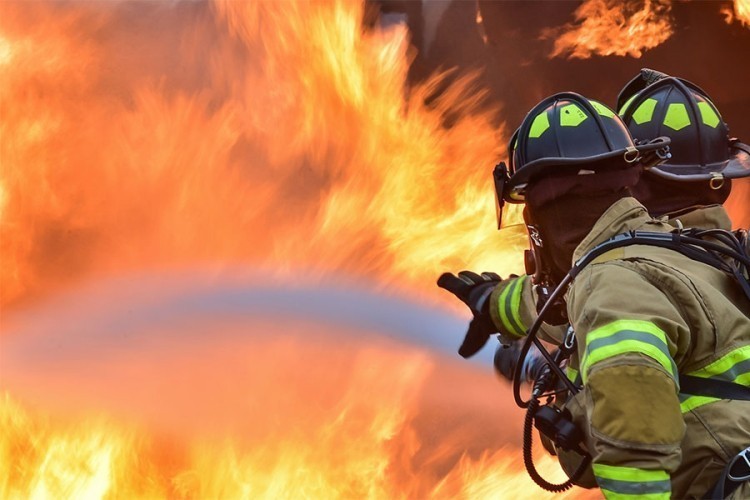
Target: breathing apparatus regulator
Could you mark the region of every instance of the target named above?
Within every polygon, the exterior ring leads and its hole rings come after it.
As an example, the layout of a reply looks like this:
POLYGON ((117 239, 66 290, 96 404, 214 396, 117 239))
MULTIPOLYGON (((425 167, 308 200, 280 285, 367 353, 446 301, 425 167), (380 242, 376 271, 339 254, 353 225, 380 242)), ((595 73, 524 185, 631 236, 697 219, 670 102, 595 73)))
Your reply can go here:
MULTIPOLYGON (((569 379, 561 367, 577 348, 574 330, 570 326, 561 345, 550 353, 536 336, 543 322, 553 324, 567 322, 567 318, 559 316, 565 311, 564 294, 581 270, 599 256, 615 248, 633 245, 654 245, 675 250, 690 258, 713 266, 736 278, 750 301, 750 258, 747 254, 747 234, 718 230, 676 230, 671 233, 655 233, 638 231, 622 234, 597 246, 578 260, 561 279, 555 280, 551 274, 543 238, 537 228, 527 222, 531 249, 526 255, 527 270, 537 294, 538 317, 528 330, 513 376, 514 403, 527 410, 524 422, 523 441, 524 464, 531 478, 545 490, 555 492, 566 491, 581 478, 590 465, 591 457, 582 444, 583 436, 561 404, 581 390, 581 385, 569 379), (561 450, 577 452, 583 460, 566 481, 560 484, 550 483, 540 476, 533 463, 532 452, 532 424, 561 450), (533 383, 530 398, 526 400, 521 396, 522 371, 525 359, 532 345, 536 346, 547 364, 533 383)), ((636 164, 645 169, 652 169, 670 159, 669 138, 661 137, 648 141, 634 141, 622 121, 606 106, 573 93, 566 92, 554 95, 544 100, 531 110, 511 140, 509 151, 509 166, 499 163, 493 173, 495 187, 498 228, 502 227, 502 213, 505 203, 525 203, 527 185, 537 176, 557 174, 572 175, 588 175, 636 164)), ((718 388, 729 391, 736 398, 750 399, 747 388, 737 386, 718 388)), ((692 392, 703 395, 716 394, 717 388, 700 385, 692 392)))

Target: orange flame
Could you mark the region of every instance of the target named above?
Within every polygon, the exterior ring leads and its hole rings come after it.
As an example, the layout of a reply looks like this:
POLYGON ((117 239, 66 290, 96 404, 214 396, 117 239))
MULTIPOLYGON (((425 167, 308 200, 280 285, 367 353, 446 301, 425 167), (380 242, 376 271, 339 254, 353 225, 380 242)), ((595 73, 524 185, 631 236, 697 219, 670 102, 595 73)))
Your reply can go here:
MULTIPOLYGON (((74 423, 53 421, 43 415, 30 414, 6 396, 0 403, 0 423, 4 431, 0 439, 0 455, 3 459, 0 488, 3 498, 103 498, 111 496, 133 498, 287 498, 302 495, 318 498, 382 498, 409 497, 409 486, 392 484, 393 466, 388 457, 388 428, 374 429, 383 433, 380 439, 352 441, 337 435, 339 428, 321 429, 319 435, 305 436, 305 440, 285 442, 281 441, 245 450, 228 443, 219 445, 194 442, 184 451, 175 445, 161 452, 154 449, 154 438, 134 438, 132 430, 102 418, 74 423)), ((442 498, 460 496, 475 498, 497 498, 498 491, 515 498, 582 498, 580 491, 559 495, 537 491, 515 457, 519 450, 501 450, 474 460, 465 455, 458 467, 433 489, 420 492, 422 498, 442 498)), ((546 456, 537 461, 539 469, 545 475, 560 473, 553 457, 546 456)), ((413 471, 415 482, 420 483, 417 471, 413 471)), ((365 422, 374 426, 380 422, 365 422)))
POLYGON ((575 23, 558 28, 544 30, 542 37, 556 39, 550 57, 564 56, 584 59, 595 55, 606 56, 613 55, 639 58, 645 50, 652 49, 667 40, 673 32, 671 16, 671 0, 643 0, 623 2, 618 0, 587 0, 575 10, 575 23))
MULTIPOLYGON (((405 86, 410 57, 406 28, 362 30, 363 5, 356 2, 217 2, 213 4, 144 5, 153 15, 171 15, 181 22, 159 23, 149 29, 125 4, 0 3, 0 110, 0 257, 0 304, 5 310, 85 278, 175 266, 244 264, 278 273, 346 273, 401 287, 434 290, 434 277, 447 268, 507 269, 520 264, 519 238, 496 236, 489 170, 502 152, 504 130, 496 128, 494 111, 479 109, 484 97, 470 76, 459 77, 442 92, 446 75, 438 75, 416 89, 405 86)), ((252 368, 267 375, 248 379, 242 392, 228 395, 234 406, 249 397, 252 407, 280 398, 272 417, 295 421, 295 425, 262 436, 240 432, 223 438, 193 430, 176 437, 130 423, 131 418, 75 416, 74 422, 27 412, 7 396, 0 407, 0 497, 271 497, 303 495, 333 497, 441 496, 480 488, 494 496, 498 487, 521 494, 532 487, 519 466, 516 450, 493 449, 478 460, 467 453, 458 468, 446 467, 446 450, 459 457, 464 445, 445 428, 434 442, 446 447, 424 455, 425 470, 415 470, 415 456, 427 448, 415 438, 414 401, 433 365, 423 354, 394 349, 360 351, 350 371, 332 380, 348 389, 342 395, 298 375, 291 382, 277 369, 287 346, 280 346, 252 368), (283 398, 300 379, 300 401, 317 395, 325 411, 311 419, 309 405, 283 398)), ((191 411, 178 415, 183 426, 211 408, 202 407, 223 385, 191 383, 191 411)), ((75 395, 46 381, 47 396, 73 401, 75 395)), ((198 351, 176 373, 192 373, 205 352, 198 351)), ((110 383, 102 390, 116 399, 128 382, 110 383)), ((130 359, 117 370, 126 378, 141 366, 130 359)), ((152 406, 119 401, 116 405, 148 412, 152 406)), ((234 344, 213 366, 225 365, 238 348, 234 344)), ((248 424, 261 426, 263 413, 250 413, 248 424)), ((331 366, 346 366, 352 352, 345 352, 331 366)), ((75 385, 87 388, 98 382, 87 377, 75 385)), ((497 388, 484 383, 481 398, 497 388)), ((211 368, 197 373, 210 382, 211 368)), ((150 380, 165 378, 166 368, 150 380)))
POLYGON ((750 0, 734 0, 733 7, 726 6, 722 7, 721 12, 725 17, 726 24, 730 24, 736 20, 743 25, 750 27, 750 0))
MULTIPOLYGON (((149 422, 129 425, 106 417, 79 416, 81 410, 72 410, 73 417, 50 417, 41 412, 25 410, 7 395, 0 399, 0 493, 3 498, 25 498, 32 494, 56 498, 106 497, 151 498, 285 498, 302 495, 318 498, 443 498, 447 497, 496 498, 499 492, 512 497, 554 498, 537 489, 525 474, 517 448, 497 446, 499 432, 517 432, 517 424, 506 422, 508 412, 500 409, 488 395, 497 389, 495 381, 413 348, 363 340, 348 347, 322 340, 317 331, 313 342, 285 336, 251 342, 226 339, 194 346, 178 345, 176 354, 165 359, 163 347, 153 346, 147 352, 160 362, 152 367, 134 366, 126 353, 107 360, 121 385, 140 384, 139 378, 155 376, 156 388, 144 389, 134 400, 118 401, 109 381, 88 379, 86 391, 101 390, 130 414, 139 398, 152 397, 152 404, 139 410, 156 412, 149 422), (229 412, 235 420, 233 434, 225 435, 216 426, 229 412), (171 376, 185 389, 166 393, 159 390, 171 376), (204 371, 213 357, 220 358, 227 371, 204 371), (453 426, 434 429, 434 415, 439 412, 453 426), (460 452, 468 442, 482 453, 460 452), (301 405, 297 398, 302 397, 313 404, 301 405), (196 394, 207 395, 196 402, 196 394)), ((552 456, 541 456, 537 461, 543 473, 559 481, 561 473, 552 456)), ((68 391, 63 404, 78 406, 76 391, 68 391)), ((54 382, 65 388, 65 379, 78 376, 65 373, 54 382)), ((582 495, 580 490, 567 493, 569 498, 582 495)), ((86 366, 95 366, 98 360, 88 360, 86 366)))
MULTIPOLYGON (((407 32, 403 26, 362 32, 362 5, 353 1, 279 3, 216 2, 213 9, 203 9, 179 45, 181 52, 164 59, 190 61, 206 69, 191 75, 167 75, 170 85, 147 74, 133 59, 142 58, 99 40, 103 31, 118 32, 116 11, 81 4, 57 20, 51 6, 4 3, 0 32, 0 53, 6 75, 0 85, 0 105, 4 111, 2 124, 1 207, 2 304, 8 304, 88 275, 202 262, 243 262, 279 272, 303 269, 307 272, 342 271, 404 286, 409 283, 432 287, 435 276, 444 269, 520 267, 519 251, 503 252, 502 246, 523 244, 522 236, 504 240, 492 230, 493 205, 489 170, 502 152, 503 132, 494 125, 494 111, 478 109, 484 98, 468 75, 460 78, 439 99, 432 98, 445 76, 438 75, 421 87, 405 90, 409 60, 407 32)), ((167 51, 158 31, 143 52, 167 51)), ((136 44, 134 34, 124 33, 124 44, 136 44)))

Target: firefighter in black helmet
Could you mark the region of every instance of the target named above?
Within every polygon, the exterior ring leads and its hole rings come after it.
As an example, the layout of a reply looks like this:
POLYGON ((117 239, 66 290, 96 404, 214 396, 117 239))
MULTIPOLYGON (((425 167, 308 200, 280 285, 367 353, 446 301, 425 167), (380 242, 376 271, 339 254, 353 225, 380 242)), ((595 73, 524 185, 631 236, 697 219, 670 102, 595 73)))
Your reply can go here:
MULTIPOLYGON (((732 179, 750 176, 750 146, 730 138, 727 125, 722 119, 719 111, 705 91, 687 80, 671 77, 664 73, 644 68, 619 92, 617 104, 621 117, 636 140, 648 140, 661 136, 668 136, 671 141, 671 155, 666 162, 646 171, 632 189, 633 194, 648 210, 653 217, 669 217, 669 223, 676 227, 732 230, 732 223, 723 205, 730 193, 732 179)), ((518 289, 519 298, 517 315, 528 325, 535 319, 538 301, 525 281, 523 286, 518 289)), ((508 379, 514 371, 520 346, 512 345, 510 349, 497 349, 495 363, 500 374, 508 379)), ((532 375, 540 369, 541 359, 538 352, 532 351, 532 356, 527 357, 525 373, 532 375)), ((561 338, 566 326, 555 328, 546 325, 543 333, 561 338)), ((512 283, 507 279, 502 287, 511 287, 512 283)), ((500 332, 508 337, 507 327, 500 332)))
POLYGON ((636 140, 646 140, 667 135, 671 140, 671 157, 667 162, 648 171, 634 189, 634 194, 655 217, 665 215, 679 219, 689 226, 731 228, 731 223, 721 204, 725 202, 731 192, 731 179, 750 176, 750 147, 729 136, 729 130, 720 113, 704 90, 689 81, 644 68, 640 73, 625 86, 618 96, 618 112, 636 140))
MULTIPOLYGON (((585 438, 585 445, 592 457, 594 480, 608 498, 680 498, 701 496, 716 482, 725 463, 750 443, 750 402, 681 393, 679 381, 682 374, 746 384, 750 376, 750 305, 735 282, 724 273, 666 248, 638 245, 608 252, 583 269, 567 291, 565 313, 577 336, 577 350, 570 359, 569 376, 581 379, 585 388, 565 404, 585 438), (693 439, 683 440, 686 428, 693 439)), ((529 113, 515 135, 507 174, 499 173, 501 202, 525 203, 524 216, 538 265, 531 279, 536 287, 561 278, 574 262, 598 244, 618 234, 637 229, 668 234, 673 228, 665 222, 652 219, 644 207, 630 195, 644 169, 653 169, 664 156, 664 142, 634 143, 622 121, 609 108, 572 93, 560 93, 544 100, 529 113)), ((496 286, 491 275, 445 274, 438 283, 471 305, 477 323, 489 320, 483 327, 468 330, 464 355, 482 345, 489 325, 512 325, 520 337, 527 327, 509 306, 520 299, 516 290, 496 286)), ((569 453, 560 453, 561 464, 570 473, 573 461, 569 453)), ((734 495, 748 495, 750 489, 743 484, 734 495)))

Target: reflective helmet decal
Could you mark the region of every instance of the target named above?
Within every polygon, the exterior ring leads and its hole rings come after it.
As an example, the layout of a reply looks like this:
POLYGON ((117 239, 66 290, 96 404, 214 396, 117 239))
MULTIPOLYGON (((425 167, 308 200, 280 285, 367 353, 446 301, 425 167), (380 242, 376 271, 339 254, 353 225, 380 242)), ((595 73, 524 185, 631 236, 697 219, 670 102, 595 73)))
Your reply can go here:
POLYGON ((684 103, 671 103, 669 105, 663 121, 664 125, 676 131, 680 130, 690 125, 691 121, 684 103))
POLYGON ((698 106, 701 116, 703 123, 709 127, 716 128, 720 122, 720 119, 718 114, 714 109, 710 103, 706 102, 698 102, 698 106))
POLYGON ((640 125, 651 121, 655 108, 658 102, 654 99, 650 98, 644 101, 634 112, 632 116, 635 122, 640 125))
POLYGON ((626 111, 635 98, 636 98, 637 94, 634 94, 625 102, 618 112, 618 114, 622 116, 626 111))
MULTIPOLYGON (((532 123, 529 133, 529 138, 539 138, 550 126, 549 119, 547 115, 547 111, 545 110, 536 116, 532 123)), ((513 148, 515 150, 515 142, 513 148)))
POLYGON ((610 118, 612 118, 616 115, 613 111, 604 105, 596 101, 590 99, 590 102, 592 105, 600 115, 610 118))
POLYGON ((565 126, 576 127, 587 119, 587 115, 580 107, 573 103, 562 106, 559 113, 561 126, 565 126))

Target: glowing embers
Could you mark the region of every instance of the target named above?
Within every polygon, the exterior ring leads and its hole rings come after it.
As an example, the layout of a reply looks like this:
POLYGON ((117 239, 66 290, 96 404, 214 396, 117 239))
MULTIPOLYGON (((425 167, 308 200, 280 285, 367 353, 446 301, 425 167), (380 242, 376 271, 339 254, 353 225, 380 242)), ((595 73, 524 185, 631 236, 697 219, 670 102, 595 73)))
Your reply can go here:
POLYGON ((549 57, 565 56, 572 58, 587 58, 593 55, 608 56, 610 55, 640 57, 644 51, 656 47, 668 39, 673 32, 671 14, 671 0, 587 0, 575 10, 575 22, 558 28, 552 28, 544 31, 543 37, 555 39, 554 48, 549 57))

